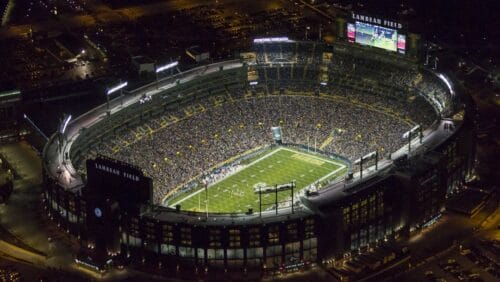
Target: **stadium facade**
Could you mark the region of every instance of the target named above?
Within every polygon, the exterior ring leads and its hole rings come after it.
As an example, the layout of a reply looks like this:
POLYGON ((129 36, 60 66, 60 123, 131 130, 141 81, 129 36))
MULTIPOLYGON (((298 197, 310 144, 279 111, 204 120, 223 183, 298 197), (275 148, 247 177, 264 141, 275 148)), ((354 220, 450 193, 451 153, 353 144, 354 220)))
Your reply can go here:
POLYGON ((218 271, 255 272, 297 269, 373 245, 379 242, 407 236, 440 214, 448 194, 471 174, 474 160, 474 108, 460 86, 452 77, 426 68, 414 59, 361 46, 339 43, 329 46, 319 42, 261 42, 239 60, 222 62, 192 69, 161 81, 135 90, 130 94, 110 101, 110 113, 103 104, 69 123, 64 135, 54 133, 43 152, 45 187, 43 197, 48 215, 67 232, 79 240, 83 254, 78 257, 80 262, 98 270, 103 269, 110 258, 163 271, 198 273, 218 271), (278 95, 291 89, 304 89, 316 95, 327 95, 340 87, 372 93, 388 99, 395 96, 420 95, 433 106, 438 117, 432 125, 424 129, 422 139, 414 137, 410 144, 380 158, 377 168, 371 163, 362 172, 354 170, 346 179, 300 199, 300 205, 275 212, 228 214, 208 214, 155 205, 150 199, 154 183, 137 167, 102 157, 87 161, 87 175, 82 177, 72 164, 85 162, 88 151, 99 142, 112 138, 114 134, 143 123, 150 118, 160 116, 168 109, 178 107, 193 100, 206 98, 228 91, 242 91, 278 95), (390 78, 392 74, 414 71, 420 74, 413 85, 403 85, 390 78), (357 70, 346 74, 346 65, 357 70), (142 103, 145 94, 152 102, 142 103), (430 92, 423 84, 435 87, 430 92))

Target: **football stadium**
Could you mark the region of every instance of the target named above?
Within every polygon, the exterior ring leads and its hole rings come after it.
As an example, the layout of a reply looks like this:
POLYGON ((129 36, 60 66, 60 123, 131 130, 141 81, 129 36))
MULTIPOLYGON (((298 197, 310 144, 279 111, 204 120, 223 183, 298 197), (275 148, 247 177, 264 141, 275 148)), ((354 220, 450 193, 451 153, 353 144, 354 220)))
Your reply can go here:
POLYGON ((76 261, 94 270, 103 271, 109 265, 147 265, 153 272, 174 273, 179 277, 189 277, 194 274, 214 278, 219 273, 243 274, 285 272, 304 269, 393 240, 406 237, 438 216, 448 194, 471 174, 474 157, 474 142, 471 117, 474 111, 453 75, 437 71, 412 56, 410 47, 405 47, 401 30, 382 28, 377 29, 356 21, 348 24, 347 37, 356 36, 353 42, 334 42, 297 41, 286 37, 255 38, 249 50, 240 53, 237 59, 212 63, 188 69, 119 95, 110 95, 119 88, 108 90, 110 101, 80 116, 65 120, 44 148, 45 188, 43 196, 48 215, 70 234, 82 242, 76 261), (371 48, 370 41, 387 49, 371 48))

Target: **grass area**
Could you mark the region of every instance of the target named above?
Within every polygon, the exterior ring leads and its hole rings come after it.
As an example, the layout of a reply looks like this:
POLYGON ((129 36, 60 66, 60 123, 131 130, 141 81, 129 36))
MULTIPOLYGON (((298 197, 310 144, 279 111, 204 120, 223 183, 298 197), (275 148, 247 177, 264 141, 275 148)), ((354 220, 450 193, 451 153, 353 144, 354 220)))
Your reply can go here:
MULTIPOLYGON (((269 186, 288 183, 295 179, 296 183, 295 194, 310 184, 344 174, 347 169, 344 164, 327 158, 283 147, 279 147, 268 152, 259 158, 253 161, 241 170, 208 187, 208 200, 209 212, 229 213, 238 212, 246 212, 250 207, 257 213, 259 209, 259 196, 253 188, 259 183, 269 186)), ((198 211, 202 212, 206 211, 206 196, 205 189, 200 189, 181 195, 169 201, 169 205, 173 206, 180 204, 182 210, 198 211)), ((273 206, 275 201, 275 193, 262 195, 263 211, 273 206)), ((278 202, 286 202, 290 197, 290 191, 283 191, 278 193, 278 202)))

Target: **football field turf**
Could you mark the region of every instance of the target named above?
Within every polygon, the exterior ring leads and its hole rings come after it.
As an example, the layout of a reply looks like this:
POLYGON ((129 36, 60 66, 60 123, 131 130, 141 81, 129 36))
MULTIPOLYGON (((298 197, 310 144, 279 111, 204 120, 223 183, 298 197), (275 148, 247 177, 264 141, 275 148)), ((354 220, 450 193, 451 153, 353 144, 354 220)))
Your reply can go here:
MULTIPOLYGON (((296 183, 295 194, 310 184, 337 177, 344 174, 346 170, 346 165, 338 161, 300 151, 282 147, 278 147, 247 165, 242 169, 208 187, 206 196, 204 187, 194 191, 180 195, 169 201, 169 206, 181 205, 182 210, 206 212, 206 198, 208 198, 208 211, 222 213, 245 212, 252 207, 255 213, 259 211, 259 196, 255 191, 256 184, 271 186, 289 183, 295 179, 296 183)), ((262 210, 271 209, 275 202, 275 192, 262 195, 262 210)), ((280 191, 278 195, 278 202, 290 202, 290 191, 280 191)))

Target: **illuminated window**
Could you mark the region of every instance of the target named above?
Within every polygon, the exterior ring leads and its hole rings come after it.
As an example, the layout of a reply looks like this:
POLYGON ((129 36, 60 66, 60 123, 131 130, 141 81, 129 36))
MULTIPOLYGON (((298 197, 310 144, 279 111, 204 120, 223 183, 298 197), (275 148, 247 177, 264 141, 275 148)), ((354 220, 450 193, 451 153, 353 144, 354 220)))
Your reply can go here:
POLYGON ((165 244, 161 244, 160 249, 161 247, 161 253, 165 255, 175 256, 175 246, 173 245, 165 244))
POLYGON ((359 214, 358 207, 359 207, 358 203, 356 203, 351 206, 351 220, 353 225, 357 225, 358 224, 359 214))
POLYGON ((198 248, 196 252, 197 252, 197 256, 199 261, 202 262, 204 261, 205 257, 205 250, 200 248, 198 248))
POLYGON ((298 234, 297 223, 292 223, 287 225, 287 239, 290 241, 294 241, 298 239, 298 234))
POLYGON ((173 226, 169 225, 164 225, 162 226, 163 242, 165 243, 169 243, 173 241, 173 226))
POLYGON ((191 229, 187 227, 182 227, 181 230, 181 244, 186 245, 191 245, 191 229))
POLYGON ((303 257, 305 261, 312 261, 316 260, 317 252, 317 238, 312 238, 304 240, 303 241, 303 257))
POLYGON ((304 237, 306 238, 310 238, 315 236, 315 230, 314 219, 308 219, 305 221, 304 232, 304 237))
POLYGON ((209 246, 212 247, 219 247, 223 244, 221 244, 221 239, 220 230, 218 229, 213 229, 209 230, 209 246))
POLYGON ((279 243, 279 226, 270 226, 268 232, 268 243, 271 244, 275 244, 279 243))
POLYGON ((227 258, 228 260, 233 259, 242 259, 244 258, 244 254, 243 249, 227 249, 227 258))
POLYGON ((360 214, 360 223, 362 224, 366 223, 368 215, 367 200, 368 199, 365 199, 361 201, 360 214))
POLYGON ((194 258, 195 253, 194 250, 195 250, 194 248, 186 247, 179 247, 179 256, 181 257, 190 258, 194 258))
POLYGON ((155 224, 154 222, 146 222, 145 227, 145 231, 147 240, 150 241, 155 241, 157 237, 156 231, 155 224))
POLYGON ((259 247, 255 248, 248 248, 247 251, 247 258, 262 258, 263 256, 263 249, 262 247, 259 247))
POLYGON ((351 250, 353 250, 358 249, 359 245, 358 234, 357 232, 353 233, 352 233, 350 238, 351 240, 351 250))
POLYGON ((369 200, 369 217, 370 219, 374 219, 377 213, 376 212, 377 205, 376 202, 376 196, 375 194, 371 196, 369 200))
POLYGON ((347 227, 348 226, 351 224, 350 217, 350 207, 344 207, 343 210, 343 215, 344 223, 347 227))
POLYGON ((371 242, 375 241, 377 236, 376 231, 376 226, 374 225, 370 225, 369 228, 369 242, 371 242))
POLYGON ((249 230, 249 245, 252 246, 260 246, 261 242, 260 229, 258 228, 253 228, 249 230))
POLYGON ((241 243, 240 242, 241 237, 240 236, 240 230, 236 229, 230 229, 229 232, 229 246, 232 247, 240 247, 241 243))

